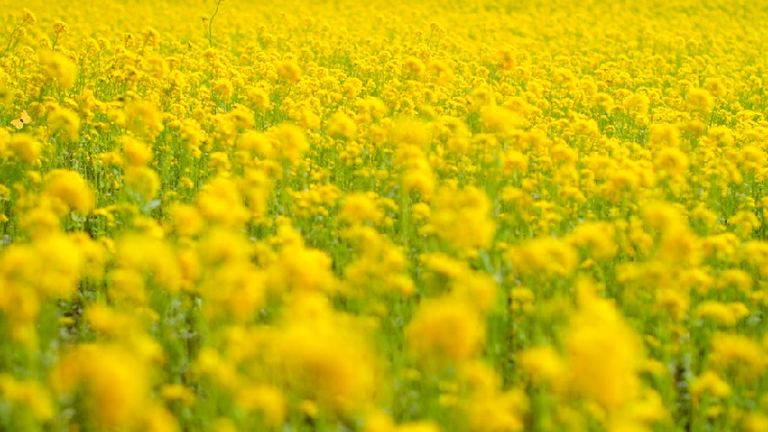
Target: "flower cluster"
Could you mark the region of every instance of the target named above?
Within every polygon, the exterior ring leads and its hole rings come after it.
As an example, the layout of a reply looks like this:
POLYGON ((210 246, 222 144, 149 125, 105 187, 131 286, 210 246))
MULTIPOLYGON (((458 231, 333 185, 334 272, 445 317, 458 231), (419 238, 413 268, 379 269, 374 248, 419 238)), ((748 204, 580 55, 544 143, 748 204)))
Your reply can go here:
POLYGON ((768 430, 768 142, 767 9, 758 2, 559 2, 489 0, 397 2, 203 1, 64 2, 31 0, 0 18, 0 430, 157 431, 298 431, 429 432, 768 430))

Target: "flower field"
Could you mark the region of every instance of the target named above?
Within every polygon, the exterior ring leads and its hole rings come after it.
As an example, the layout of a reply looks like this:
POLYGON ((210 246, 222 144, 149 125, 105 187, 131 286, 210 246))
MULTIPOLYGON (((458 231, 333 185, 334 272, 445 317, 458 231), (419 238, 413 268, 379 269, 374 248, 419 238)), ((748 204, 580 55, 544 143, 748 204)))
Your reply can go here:
POLYGON ((0 30, 0 431, 254 431, 467 432, 550 431, 768 431, 768 29, 768 9, 761 1, 500 1, 350 1, 141 0, 60 2, 33 0, 3 7, 0 30))

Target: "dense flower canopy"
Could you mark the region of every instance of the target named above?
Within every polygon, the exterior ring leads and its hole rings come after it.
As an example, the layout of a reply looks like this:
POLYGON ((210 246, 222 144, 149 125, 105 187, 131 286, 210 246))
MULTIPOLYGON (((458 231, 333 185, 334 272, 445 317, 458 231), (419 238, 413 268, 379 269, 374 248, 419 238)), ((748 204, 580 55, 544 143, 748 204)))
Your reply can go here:
POLYGON ((54 1, 32 0, 2 8, 0 31, 0 430, 160 431, 207 430, 418 432, 768 430, 767 238, 768 176, 768 9, 759 1, 386 1, 54 1))

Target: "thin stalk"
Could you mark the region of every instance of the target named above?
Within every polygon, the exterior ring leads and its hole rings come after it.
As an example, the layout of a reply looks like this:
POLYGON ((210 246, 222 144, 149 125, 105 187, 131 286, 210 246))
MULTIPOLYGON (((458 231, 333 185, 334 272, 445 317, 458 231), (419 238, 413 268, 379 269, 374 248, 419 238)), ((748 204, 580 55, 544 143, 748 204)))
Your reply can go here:
POLYGON ((220 3, 221 5, 222 0, 218 0, 216 4, 216 7, 208 22, 208 36, 209 46, 213 47, 212 36, 212 26, 213 22, 219 11, 220 3))

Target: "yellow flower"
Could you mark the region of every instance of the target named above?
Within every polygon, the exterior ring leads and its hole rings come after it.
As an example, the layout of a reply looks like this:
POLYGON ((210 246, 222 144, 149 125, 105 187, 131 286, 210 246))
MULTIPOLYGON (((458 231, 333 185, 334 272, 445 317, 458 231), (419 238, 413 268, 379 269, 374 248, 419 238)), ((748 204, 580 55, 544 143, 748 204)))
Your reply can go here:
POLYGON ((528 167, 528 162, 527 158, 523 153, 516 150, 510 150, 503 155, 502 161, 505 172, 525 172, 528 167))
POLYGON ((188 406, 194 404, 196 398, 193 392, 189 389, 183 385, 179 384, 166 384, 161 388, 160 393, 164 399, 171 401, 179 401, 188 406))
POLYGON ((7 374, 0 374, 0 397, 14 405, 23 407, 30 411, 36 419, 43 421, 50 421, 54 416, 54 405, 48 390, 41 383, 31 380, 19 380, 7 374))
POLYGON ((649 137, 649 143, 650 147, 655 149, 672 148, 678 148, 680 144, 680 134, 678 129, 675 125, 669 124, 655 124, 651 126, 649 137))
POLYGON ((732 326, 736 325, 738 321, 746 317, 750 313, 743 303, 732 303, 726 304, 715 301, 704 301, 696 309, 695 314, 697 317, 709 319, 723 326, 732 326))
POLYGON ((175 203, 170 207, 170 212, 175 232, 182 236, 193 236, 199 233, 203 227, 203 221, 198 211, 194 206, 175 203))
POLYGON ((30 135, 22 133, 18 133, 11 136, 7 143, 7 148, 19 159, 27 163, 33 163, 40 157, 42 150, 42 144, 36 139, 30 135))
POLYGON ((145 276, 162 288, 172 292, 179 289, 181 282, 181 273, 173 250, 163 241, 145 234, 133 234, 119 238, 116 246, 117 250, 115 254, 117 268, 113 271, 122 271, 135 274, 142 285, 145 276))
POLYGON ((483 320, 471 306, 465 302, 451 297, 427 300, 422 303, 407 328, 406 335, 410 348, 419 359, 428 363, 440 363, 446 361, 458 363, 471 359, 483 347, 485 335, 483 320))
POLYGON ((259 87, 246 87, 246 94, 249 100, 252 104, 258 108, 263 111, 268 109, 271 105, 271 101, 270 96, 267 89, 259 87))
POLYGON ((306 247, 302 244, 284 245, 279 254, 279 265, 274 266, 269 273, 268 278, 270 289, 278 291, 293 291, 297 290, 303 292, 326 291, 332 291, 336 289, 336 280, 332 271, 332 262, 329 256, 323 251, 306 247))
POLYGON ((276 428, 282 425, 286 414, 286 403, 280 390, 274 387, 265 385, 257 386, 244 389, 237 395, 237 404, 245 410, 256 411, 260 412, 263 417, 265 424, 270 427, 276 428))
POLYGON ((731 388, 729 384, 723 380, 714 372, 710 370, 707 370, 692 381, 690 390, 695 403, 698 403, 703 395, 707 394, 717 398, 727 398, 731 393, 731 388))
POLYGON ((347 195, 341 208, 339 217, 343 220, 351 224, 364 222, 368 221, 376 224, 383 219, 384 215, 382 211, 377 206, 374 197, 364 193, 357 193, 347 195))
POLYGON ((95 196, 89 185, 83 177, 78 173, 73 171, 57 169, 48 173, 45 178, 45 193, 50 197, 57 200, 65 206, 65 212, 74 210, 83 213, 87 213, 93 209, 95 205, 95 196))
POLYGON ((403 65, 404 69, 411 75, 417 78, 421 76, 425 72, 426 68, 423 62, 419 59, 413 56, 409 56, 404 60, 403 65))
POLYGON ((624 321, 612 302, 598 297, 589 286, 584 286, 579 293, 579 308, 572 318, 565 336, 567 367, 570 387, 576 392, 598 403, 608 412, 619 409, 636 398, 640 390, 640 381, 637 374, 642 354, 637 336, 624 321))
POLYGON ((735 228, 737 233, 744 238, 748 238, 752 235, 753 231, 760 227, 761 223, 757 216, 753 212, 741 210, 729 219, 729 224, 732 224, 735 228))
POLYGON ((297 126, 290 124, 281 124, 269 130, 270 135, 274 137, 275 141, 273 147, 275 152, 278 157, 294 164, 298 161, 309 148, 309 145, 301 129, 297 126))
POLYGON ((704 115, 708 115, 714 106, 714 100, 707 90, 700 88, 693 88, 688 91, 686 101, 690 110, 704 115))
POLYGON ((471 186, 460 189, 454 187, 446 186, 439 190, 432 203, 431 220, 436 235, 461 252, 471 252, 481 248, 486 248, 492 243, 495 232, 495 224, 491 216, 491 203, 483 191, 478 188, 471 186))
POLYGON ((250 130, 240 135, 237 140, 237 146, 240 150, 252 152, 257 155, 263 158, 271 157, 273 153, 273 142, 267 134, 250 130))
POLYGON ((711 343, 712 350, 710 356, 713 365, 720 370, 735 370, 740 377, 757 377, 761 375, 768 364, 763 351, 758 343, 745 336, 734 334, 719 333, 714 336, 711 343))
POLYGON ((405 296, 412 294, 414 286, 408 274, 408 262, 402 250, 391 242, 387 237, 380 234, 370 227, 362 225, 355 225, 344 233, 344 237, 349 238, 357 251, 358 256, 344 268, 344 280, 350 287, 350 291, 357 293, 363 298, 368 298, 375 295, 386 295, 392 293, 398 293, 405 296))
POLYGON ((335 314, 320 297, 309 296, 296 302, 290 309, 292 318, 276 329, 275 338, 272 346, 276 353, 280 368, 290 389, 315 401, 323 408, 343 414, 352 414, 370 405, 377 391, 377 368, 374 354, 363 333, 350 321, 351 317, 335 314))
POLYGON ((90 344, 82 344, 66 353, 53 371, 52 383, 59 393, 71 393, 81 382, 86 388, 86 406, 92 419, 102 428, 129 428, 136 425, 149 405, 149 380, 147 368, 143 361, 132 352, 117 346, 90 344))
POLYGON ((685 153, 678 149, 673 147, 665 147, 659 151, 654 161, 654 169, 663 177, 679 178, 685 175, 688 169, 689 161, 685 153))
POLYGON ((126 125, 129 130, 139 135, 144 135, 150 140, 154 140, 164 129, 162 114, 152 102, 139 100, 128 103, 125 108, 126 125))
POLYGON ((286 60, 281 62, 277 66, 277 71, 280 76, 286 79, 291 82, 295 83, 299 81, 301 77, 302 72, 299 66, 294 61, 290 60, 286 60))
POLYGON ((330 136, 348 139, 354 139, 357 134, 357 125, 354 120, 343 112, 337 112, 328 120, 327 131, 330 136))
POLYGON ((491 105, 482 108, 480 114, 484 127, 489 131, 503 136, 507 136, 517 128, 524 124, 524 120, 516 113, 504 107, 491 105))
POLYGON ((152 160, 152 149, 146 144, 130 136, 122 136, 120 140, 125 161, 132 166, 144 166, 152 160))
POLYGON ((534 382, 540 382, 552 385, 557 383, 562 378, 565 368, 561 357, 551 347, 545 346, 526 349, 520 355, 520 364, 521 368, 526 374, 530 375, 534 382))
POLYGON ((768 416, 762 413, 758 412, 751 412, 746 415, 744 421, 744 430, 747 432, 757 432, 761 431, 768 430, 768 416))
POLYGON ((495 392, 488 394, 481 394, 471 398, 464 406, 469 420, 469 430, 475 432, 511 432, 524 430, 524 420, 523 413, 528 407, 528 402, 525 393, 521 391, 512 390, 504 392, 495 392))
POLYGON ((45 73, 51 78, 59 84, 62 88, 67 89, 71 88, 74 84, 77 77, 77 66, 71 59, 57 52, 45 52, 40 55, 40 63, 45 73))
POLYGON ((398 432, 440 432, 440 427, 435 423, 431 421, 416 421, 414 422, 410 422, 399 425, 395 431, 398 432))
POLYGON ((615 228, 611 224, 603 222, 588 222, 579 225, 569 234, 567 238, 570 243, 578 246, 587 248, 592 257, 599 260, 613 258, 617 252, 617 246, 615 242, 615 228))
POLYGON ((539 274, 565 276, 570 274, 575 270, 578 263, 578 256, 575 250, 567 242, 545 237, 527 241, 523 244, 512 248, 507 254, 517 274, 533 276, 539 274))
POLYGON ((220 263, 217 267, 206 274, 200 284, 199 289, 205 302, 204 310, 210 320, 221 318, 233 320, 237 322, 246 322, 251 319, 264 304, 266 295, 265 277, 264 273, 255 268, 249 261, 232 260, 220 263))
POLYGON ((148 201, 154 198, 157 194, 160 188, 160 178, 158 174, 150 168, 143 166, 139 166, 137 167, 130 167, 126 169, 124 179, 126 187, 139 195, 144 201, 148 201))
POLYGON ((624 108, 628 114, 636 120, 645 116, 647 116, 649 109, 650 101, 647 95, 640 93, 635 93, 625 99, 623 104, 624 108))
POLYGON ((651 228, 660 231, 673 231, 678 229, 687 224, 679 208, 669 203, 661 202, 651 202, 642 207, 642 217, 644 222, 651 228))
POLYGON ((424 149, 428 147, 432 138, 432 132, 428 124, 411 118, 402 118, 391 124, 390 134, 390 138, 393 143, 399 146, 413 146, 424 149))
POLYGON ((61 133, 64 138, 70 141, 74 141, 78 139, 81 121, 77 113, 67 108, 58 108, 48 115, 48 121, 52 131, 61 133))
POLYGON ((59 34, 67 33, 69 31, 69 27, 65 22, 61 21, 55 21, 53 25, 53 27, 54 33, 59 34))
POLYGON ((231 81, 225 78, 221 78, 216 80, 213 84, 213 92, 219 97, 223 100, 229 101, 233 95, 234 89, 231 81))

